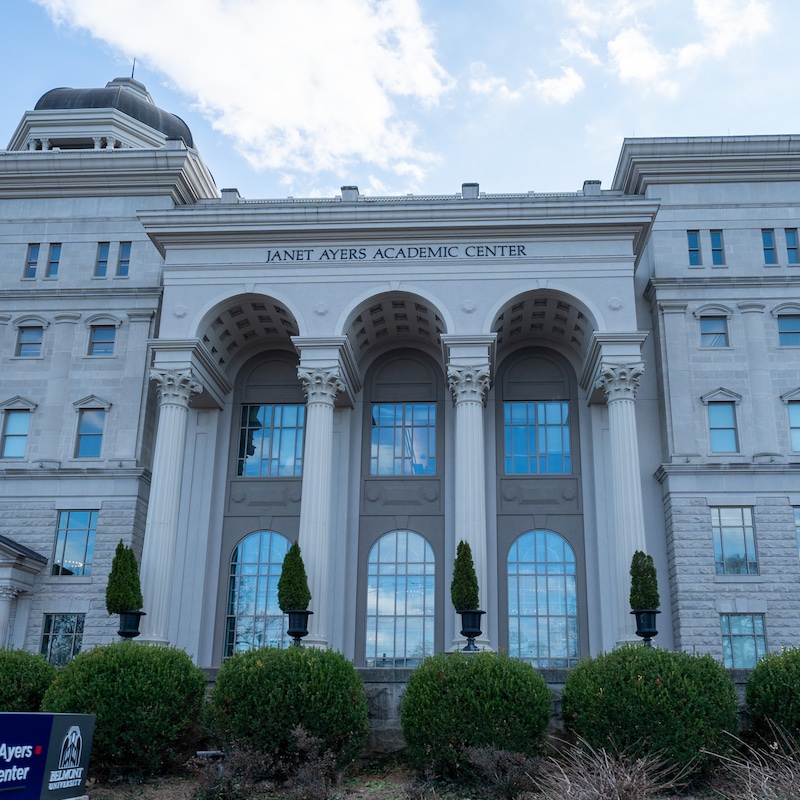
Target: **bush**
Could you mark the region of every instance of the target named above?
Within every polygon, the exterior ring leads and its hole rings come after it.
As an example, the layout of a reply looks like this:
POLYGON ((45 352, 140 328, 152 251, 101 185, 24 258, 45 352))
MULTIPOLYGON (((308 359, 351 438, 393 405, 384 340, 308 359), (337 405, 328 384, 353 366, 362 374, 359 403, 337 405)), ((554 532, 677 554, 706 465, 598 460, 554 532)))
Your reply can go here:
POLYGON ((118 614, 124 611, 140 610, 143 604, 138 564, 132 549, 125 546, 121 539, 114 555, 106 589, 106 607, 109 614, 118 614))
POLYGON ((583 661, 567 677, 562 699, 563 720, 595 750, 616 749, 633 758, 658 756, 667 764, 696 771, 711 757, 703 751, 724 752, 730 745, 731 737, 738 729, 738 703, 734 685, 722 666, 709 655, 697 656, 635 645, 628 645, 583 661))
POLYGON ((765 738, 771 736, 770 721, 788 735, 800 741, 800 649, 789 649, 767 655, 758 661, 746 685, 746 700, 753 730, 765 738))
POLYGON ((56 677, 56 668, 47 661, 44 656, 32 654, 21 650, 0 650, 0 712, 36 712, 40 710, 43 697, 47 689, 56 677))
POLYGON ((475 570, 470 545, 463 540, 458 543, 456 557, 454 563, 453 577, 451 583, 451 600, 456 611, 471 610, 479 610, 479 586, 475 570))
POLYGON ((334 754, 337 768, 341 769, 357 757, 365 746, 368 729, 367 703, 363 682, 351 663, 340 654, 329 650, 292 647, 284 650, 267 648, 238 653, 222 663, 211 697, 211 711, 214 724, 223 741, 248 749, 270 752, 277 759, 295 767, 300 759, 297 738, 293 733, 299 725, 308 736, 320 739, 323 748, 334 754))
POLYGON ((401 708, 401 720, 409 757, 420 768, 430 767, 445 774, 454 774, 459 767, 468 763, 465 748, 489 747, 533 756, 544 743, 551 714, 551 694, 545 682, 531 666, 503 655, 482 653, 470 657, 456 653, 451 655, 438 654, 427 659, 411 674, 401 708))
POLYGON ((100 777, 123 776, 139 777, 167 772, 184 763, 188 755, 195 750, 207 680, 203 671, 194 666, 186 653, 178 649, 121 642, 80 653, 61 670, 44 697, 43 709, 52 712, 90 713, 97 714, 90 766, 92 773, 100 777))

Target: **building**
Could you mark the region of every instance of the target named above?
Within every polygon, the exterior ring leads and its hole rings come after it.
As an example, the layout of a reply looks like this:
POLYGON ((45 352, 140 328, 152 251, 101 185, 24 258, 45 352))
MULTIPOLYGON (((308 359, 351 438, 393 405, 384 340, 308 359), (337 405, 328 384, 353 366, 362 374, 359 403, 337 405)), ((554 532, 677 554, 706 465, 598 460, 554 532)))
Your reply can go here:
POLYGON ((216 666, 234 649, 286 640, 274 590, 287 543, 299 539, 312 588, 311 642, 340 649, 359 666, 406 666, 461 641, 448 590, 456 544, 463 538, 472 546, 486 614, 481 646, 507 650, 539 667, 561 667, 635 637, 627 599, 630 556, 640 548, 656 559, 662 600, 659 645, 712 654, 731 667, 751 667, 759 653, 800 644, 800 243, 800 136, 625 139, 611 188, 589 179, 579 192, 487 195, 474 183, 445 196, 364 197, 351 185, 331 199, 246 200, 234 189, 217 189, 183 121, 157 108, 140 82, 118 78, 102 89, 53 89, 25 115, 0 159, 0 329, 2 336, 0 475, 0 641, 64 661, 74 650, 114 640, 117 623, 105 613, 104 591, 113 551, 122 538, 140 557, 145 602, 142 639, 184 647, 201 666, 216 666))

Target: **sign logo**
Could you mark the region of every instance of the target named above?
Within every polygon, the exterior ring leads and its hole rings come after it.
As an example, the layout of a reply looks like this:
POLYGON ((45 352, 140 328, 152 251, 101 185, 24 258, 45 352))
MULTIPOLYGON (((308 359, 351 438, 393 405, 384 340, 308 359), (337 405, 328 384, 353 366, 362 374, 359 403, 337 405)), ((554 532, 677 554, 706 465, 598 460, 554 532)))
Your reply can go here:
POLYGON ((80 786, 83 780, 83 769, 80 765, 83 743, 80 727, 76 725, 70 727, 62 742, 59 758, 58 768, 50 772, 48 787, 50 791, 80 786))

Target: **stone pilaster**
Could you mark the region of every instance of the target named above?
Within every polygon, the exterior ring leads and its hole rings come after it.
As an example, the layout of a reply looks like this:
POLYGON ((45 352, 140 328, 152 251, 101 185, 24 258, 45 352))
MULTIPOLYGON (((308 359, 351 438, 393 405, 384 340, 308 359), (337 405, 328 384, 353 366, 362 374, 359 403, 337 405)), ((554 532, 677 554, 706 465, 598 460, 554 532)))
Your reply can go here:
POLYGON ((189 402, 193 394, 201 392, 203 388, 190 369, 180 370, 153 370, 149 374, 157 386, 159 410, 151 484, 141 568, 142 589, 146 616, 142 618, 142 635, 140 640, 158 644, 168 644, 168 631, 171 591, 175 558, 175 550, 189 402))
POLYGON ((9 627, 12 605, 16 598, 22 590, 10 584, 0 585, 0 649, 6 648, 8 641, 9 627))
POLYGON ((643 363, 623 364, 601 363, 597 385, 605 394, 608 409, 609 431, 611 446, 611 460, 614 519, 614 535, 612 540, 615 546, 618 630, 617 641, 635 640, 634 623, 630 614, 629 599, 630 582, 629 573, 631 558, 636 550, 646 551, 638 442, 635 413, 635 396, 643 370, 643 363))

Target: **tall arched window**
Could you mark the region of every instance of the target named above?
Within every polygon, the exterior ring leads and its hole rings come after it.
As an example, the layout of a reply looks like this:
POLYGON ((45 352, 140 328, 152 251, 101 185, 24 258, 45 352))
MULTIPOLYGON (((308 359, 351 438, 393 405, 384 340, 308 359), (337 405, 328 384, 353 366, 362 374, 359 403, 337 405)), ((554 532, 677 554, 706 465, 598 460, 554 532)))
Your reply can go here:
POLYGON ((508 561, 509 655, 527 661, 538 668, 574 666, 578 662, 579 654, 576 567, 574 551, 564 537, 550 530, 532 530, 518 537, 510 547, 508 561))
POLYGON ((434 631, 435 558, 431 546, 420 534, 406 530, 388 532, 374 544, 369 553, 367 575, 366 650, 366 667, 416 666, 427 656, 433 653, 434 631))
POLYGON ((290 546, 289 540, 279 533, 271 531, 257 531, 243 538, 234 549, 230 564, 224 656, 228 657, 239 651, 268 646, 275 647, 286 647, 291 642, 285 631, 285 618, 278 605, 277 598, 277 586, 284 558, 290 546))

